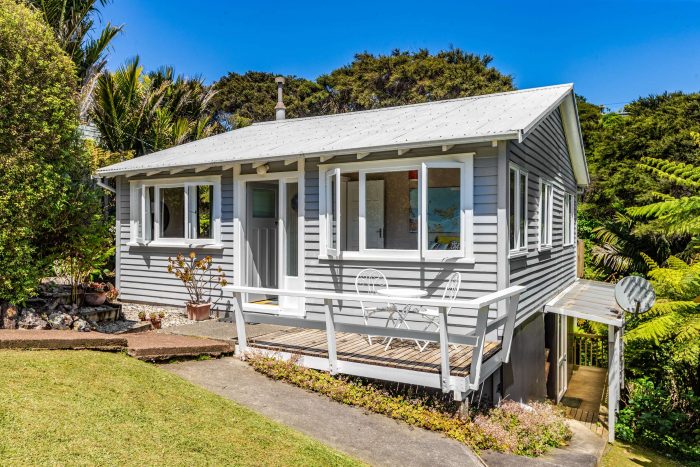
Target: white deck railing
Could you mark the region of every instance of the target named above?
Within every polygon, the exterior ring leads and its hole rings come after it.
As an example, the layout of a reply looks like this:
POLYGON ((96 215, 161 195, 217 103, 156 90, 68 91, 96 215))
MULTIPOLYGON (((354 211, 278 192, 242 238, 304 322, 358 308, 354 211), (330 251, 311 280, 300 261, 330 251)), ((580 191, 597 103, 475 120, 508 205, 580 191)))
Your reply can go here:
POLYGON ((426 298, 414 298, 383 296, 369 296, 365 294, 325 292, 321 291, 275 289, 228 285, 222 289, 233 294, 235 298, 235 314, 239 354, 244 355, 248 347, 246 334, 245 323, 265 323, 326 330, 328 347, 328 369, 332 374, 341 373, 410 383, 441 388, 446 393, 453 391, 456 399, 461 400, 468 392, 477 390, 483 381, 501 364, 509 361, 514 325, 520 296, 527 288, 523 286, 514 286, 470 300, 450 300, 426 298), (377 365, 361 364, 339 360, 336 351, 336 332, 342 332, 434 342, 439 343, 441 365, 440 378, 438 384, 433 384, 429 378, 419 377, 412 378, 410 374, 419 372, 404 370, 393 370, 383 367, 378 371, 377 365), (354 302, 367 301, 405 305, 436 307, 439 311, 439 331, 435 332, 350 323, 338 322, 334 310, 334 302, 354 302), (244 311, 243 294, 252 294, 308 298, 323 300, 325 307, 325 321, 271 314, 261 311, 244 311), (473 346, 470 374, 467 380, 451 375, 448 347, 452 344, 473 346), (476 310, 476 325, 474 331, 466 335, 449 332, 446 313, 449 308, 476 310), (483 355, 486 336, 503 325, 500 351, 489 359, 490 367, 483 372, 483 355), (495 318, 489 318, 490 306, 506 300, 506 313, 495 318))

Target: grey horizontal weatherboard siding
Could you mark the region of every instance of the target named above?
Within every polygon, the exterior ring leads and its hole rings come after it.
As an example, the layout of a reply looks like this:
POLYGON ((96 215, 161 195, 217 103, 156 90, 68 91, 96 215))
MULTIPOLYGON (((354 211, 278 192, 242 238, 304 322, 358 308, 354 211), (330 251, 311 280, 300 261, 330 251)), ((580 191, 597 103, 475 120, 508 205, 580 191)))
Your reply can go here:
MULTIPOLYGON (((173 257, 180 253, 187 255, 191 249, 175 248, 129 246, 130 236, 130 181, 120 176, 117 195, 119 204, 118 260, 120 292, 121 300, 178 306, 183 306, 189 297, 186 290, 179 279, 167 272, 168 257, 173 257)), ((190 177, 212 175, 221 175, 221 238, 224 249, 194 249, 198 257, 213 256, 213 267, 221 266, 230 282, 233 274, 233 196, 232 171, 208 170, 197 174, 185 172, 176 176, 169 175, 153 176, 147 180, 156 180, 160 178, 178 178, 184 181, 190 177)), ((226 312, 231 310, 231 299, 223 295, 219 288, 211 290, 211 299, 217 311, 226 312)))
MULTIPOLYGON (((362 269, 370 267, 378 269, 385 274, 390 287, 412 287, 426 289, 430 296, 441 296, 447 277, 454 271, 462 273, 462 283, 458 298, 463 299, 475 298, 497 290, 497 227, 498 153, 496 147, 481 146, 455 148, 449 153, 475 152, 474 161, 474 248, 475 264, 465 264, 347 260, 319 260, 319 158, 306 160, 305 182, 306 196, 305 213, 306 223, 305 258, 307 290, 333 291, 355 293, 355 277, 362 269)), ((466 333, 474 328, 474 311, 453 309, 447 319, 452 331, 466 333)), ((361 313, 356 302, 338 305, 336 311, 341 322, 362 322, 361 313)), ((318 301, 307 300, 307 319, 324 320, 322 304, 318 301)), ((445 155, 439 149, 428 152, 422 150, 420 156, 445 155)), ((379 319, 372 324, 384 325, 387 321, 379 315, 379 319)), ((421 329, 425 322, 415 323, 414 328, 421 329)), ((412 315, 413 320, 420 319, 412 315)))
POLYGON ((523 285, 528 288, 521 299, 517 319, 520 324, 534 313, 543 310, 544 304, 576 279, 576 245, 564 246, 563 227, 563 207, 565 190, 576 197, 577 187, 569 155, 559 110, 557 109, 544 119, 527 137, 522 143, 509 142, 507 154, 508 160, 528 171, 528 250, 526 256, 508 259, 510 285, 523 285), (539 182, 543 178, 553 183, 553 212, 552 245, 551 249, 538 252, 539 230, 539 182))

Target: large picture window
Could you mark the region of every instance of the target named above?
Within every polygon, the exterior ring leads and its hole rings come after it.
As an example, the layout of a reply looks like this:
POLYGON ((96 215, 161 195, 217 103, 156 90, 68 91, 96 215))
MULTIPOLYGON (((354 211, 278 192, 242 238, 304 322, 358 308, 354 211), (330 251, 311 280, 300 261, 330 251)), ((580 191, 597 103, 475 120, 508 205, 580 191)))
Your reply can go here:
POLYGON ((365 165, 361 163, 321 170, 325 203, 322 219, 325 224, 322 247, 328 257, 393 259, 458 259, 472 256, 471 234, 472 204, 472 155, 463 155, 458 160, 414 161, 397 166, 391 163, 365 165))
POLYGON ((200 177, 191 179, 146 181, 132 182, 131 220, 132 224, 132 243, 144 244, 173 243, 208 245, 220 242, 220 177, 200 177))
POLYGON ((528 225, 527 216, 527 205, 528 173, 516 165, 511 164, 509 170, 509 193, 508 197, 509 209, 509 248, 512 253, 524 252, 527 251, 527 229, 528 225))
POLYGON ((552 243, 553 199, 553 187, 551 183, 545 180, 540 180, 540 187, 539 220, 539 249, 545 249, 551 247, 552 243))

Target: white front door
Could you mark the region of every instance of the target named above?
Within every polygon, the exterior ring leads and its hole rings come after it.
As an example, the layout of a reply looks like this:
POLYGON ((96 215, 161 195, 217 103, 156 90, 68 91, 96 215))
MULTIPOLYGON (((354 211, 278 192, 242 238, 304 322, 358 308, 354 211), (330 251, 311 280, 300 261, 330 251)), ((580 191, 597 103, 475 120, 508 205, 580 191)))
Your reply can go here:
MULTIPOLYGON (((247 184, 247 227, 246 232, 248 251, 246 266, 246 285, 254 287, 271 288, 277 288, 278 284, 278 186, 277 182, 269 183, 252 182, 247 184)), ((250 295, 248 301, 256 301, 264 299, 272 299, 273 297, 254 296, 250 295)))
POLYGON ((557 402, 559 402, 568 388, 567 354, 568 335, 567 322, 567 316, 556 315, 556 330, 557 352, 557 362, 556 366, 557 380, 557 402))

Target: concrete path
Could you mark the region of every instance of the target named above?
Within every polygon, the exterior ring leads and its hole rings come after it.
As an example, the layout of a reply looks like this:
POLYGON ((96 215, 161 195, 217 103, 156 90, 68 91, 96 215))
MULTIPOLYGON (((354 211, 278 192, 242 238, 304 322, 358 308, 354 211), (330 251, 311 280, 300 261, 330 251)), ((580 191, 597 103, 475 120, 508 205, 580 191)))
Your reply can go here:
POLYGON ((429 466, 484 466, 479 458, 464 445, 437 433, 413 427, 381 415, 367 412, 359 408, 340 404, 325 397, 282 382, 272 380, 256 372, 245 363, 235 358, 224 358, 219 360, 194 361, 163 365, 165 369, 213 392, 247 407, 319 440, 339 450, 373 465, 429 466))

